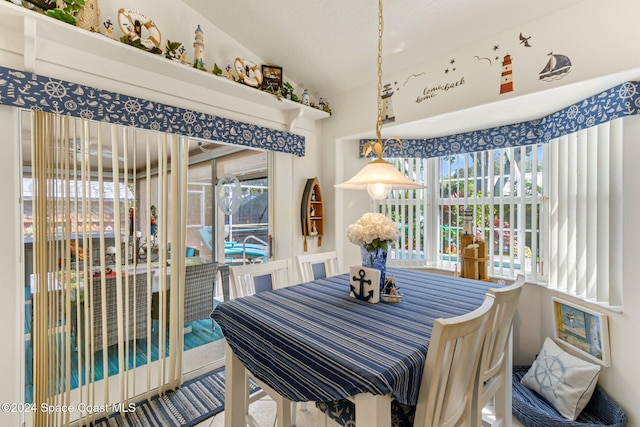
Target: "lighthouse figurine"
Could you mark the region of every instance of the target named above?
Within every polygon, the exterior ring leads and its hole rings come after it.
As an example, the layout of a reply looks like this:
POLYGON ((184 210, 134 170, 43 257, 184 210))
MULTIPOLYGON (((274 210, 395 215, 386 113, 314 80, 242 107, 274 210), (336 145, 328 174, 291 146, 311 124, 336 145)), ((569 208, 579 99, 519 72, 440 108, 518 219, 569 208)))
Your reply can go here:
POLYGON ((508 54, 503 57, 501 78, 500 94, 501 94, 513 91, 513 84, 512 67, 511 56, 508 54))
POLYGON ((310 96, 309 91, 308 89, 304 89, 302 97, 302 104, 308 106, 310 105, 310 96))
POLYGON ((205 65, 203 59, 204 48, 203 33, 199 24, 195 32, 195 41, 193 45, 194 47, 194 58, 193 67, 202 70, 206 71, 205 65))

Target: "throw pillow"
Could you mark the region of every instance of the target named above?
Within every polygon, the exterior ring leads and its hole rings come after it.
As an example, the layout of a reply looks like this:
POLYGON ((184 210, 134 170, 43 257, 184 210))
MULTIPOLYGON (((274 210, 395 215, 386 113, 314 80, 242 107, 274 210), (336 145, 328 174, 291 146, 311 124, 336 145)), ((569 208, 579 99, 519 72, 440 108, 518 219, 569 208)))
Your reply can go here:
POLYGON ((575 420, 582 411, 590 399, 596 386, 601 367, 569 354, 559 347, 552 339, 547 337, 539 354, 529 370, 522 379, 521 383, 542 396, 566 419, 575 420))

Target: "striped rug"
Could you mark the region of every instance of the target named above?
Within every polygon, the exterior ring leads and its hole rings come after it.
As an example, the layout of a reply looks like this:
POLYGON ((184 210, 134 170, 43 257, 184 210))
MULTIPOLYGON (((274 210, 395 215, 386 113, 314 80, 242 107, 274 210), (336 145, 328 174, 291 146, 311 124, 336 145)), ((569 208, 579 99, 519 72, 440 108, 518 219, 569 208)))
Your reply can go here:
MULTIPOLYGON (((139 403, 133 412, 112 414, 109 418, 102 418, 95 423, 95 427, 120 427, 124 426, 151 427, 194 426, 224 410, 224 385, 225 375, 224 367, 185 383, 180 389, 139 403)), ((252 394, 259 389, 252 384, 252 394)))
MULTIPOLYGON (((184 344, 183 348, 185 352, 198 347, 223 338, 222 332, 219 325, 211 329, 211 319, 195 321, 190 324, 193 331, 184 335, 184 344)), ((118 345, 113 345, 108 348, 108 366, 105 370, 103 363, 102 349, 94 353, 95 362, 94 367, 95 376, 94 380, 98 381, 103 379, 106 370, 109 376, 118 374, 119 370, 118 345)), ((32 348, 28 338, 25 342, 25 398, 27 403, 33 403, 32 355, 32 348)), ((147 348, 144 344, 147 340, 140 340, 136 348, 135 367, 146 365, 148 359, 147 348)), ((71 356, 71 389, 77 388, 79 383, 78 364, 78 353, 74 351, 71 356)), ((158 361, 158 328, 152 333, 151 348, 151 361, 158 361)), ((128 369, 134 369, 133 354, 131 354, 128 361, 128 369)), ((166 355, 170 354, 168 341, 166 347, 166 355)), ((82 384, 86 385, 86 378, 82 377, 82 384)))

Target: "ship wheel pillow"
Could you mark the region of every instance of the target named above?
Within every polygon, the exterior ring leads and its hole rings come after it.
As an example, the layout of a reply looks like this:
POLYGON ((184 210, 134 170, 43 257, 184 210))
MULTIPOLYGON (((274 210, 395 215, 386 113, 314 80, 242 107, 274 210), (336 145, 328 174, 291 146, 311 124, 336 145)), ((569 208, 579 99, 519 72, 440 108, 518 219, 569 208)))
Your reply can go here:
POLYGON ((529 370, 522 379, 521 383, 542 396, 566 419, 573 420, 577 418, 589 401, 596 386, 601 367, 569 354, 559 347, 552 339, 547 337, 539 354, 529 370))

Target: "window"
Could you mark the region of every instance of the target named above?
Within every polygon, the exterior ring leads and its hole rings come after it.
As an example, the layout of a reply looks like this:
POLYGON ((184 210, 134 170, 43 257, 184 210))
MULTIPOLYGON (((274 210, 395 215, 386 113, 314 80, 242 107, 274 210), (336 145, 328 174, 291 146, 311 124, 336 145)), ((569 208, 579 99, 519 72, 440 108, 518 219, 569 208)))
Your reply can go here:
POLYGON ((392 158, 400 171, 426 183, 427 190, 394 191, 388 199, 377 205, 378 211, 396 220, 402 231, 398 245, 392 250, 390 264, 441 268, 456 271, 458 266, 459 236, 462 231, 464 209, 471 209, 475 236, 488 244, 489 276, 512 278, 522 272, 529 279, 577 296, 612 306, 621 306, 621 200, 622 124, 620 119, 551 140, 549 144, 512 147, 426 159, 392 158))
POLYGON ((245 150, 216 160, 216 180, 220 179, 226 175, 231 175, 237 178, 240 184, 240 198, 238 210, 228 215, 219 209, 216 234, 225 238, 217 241, 219 253, 224 253, 224 259, 226 264, 242 264, 248 262, 266 262, 269 256, 268 241, 269 232, 268 203, 269 205, 267 155, 265 151, 245 150))

